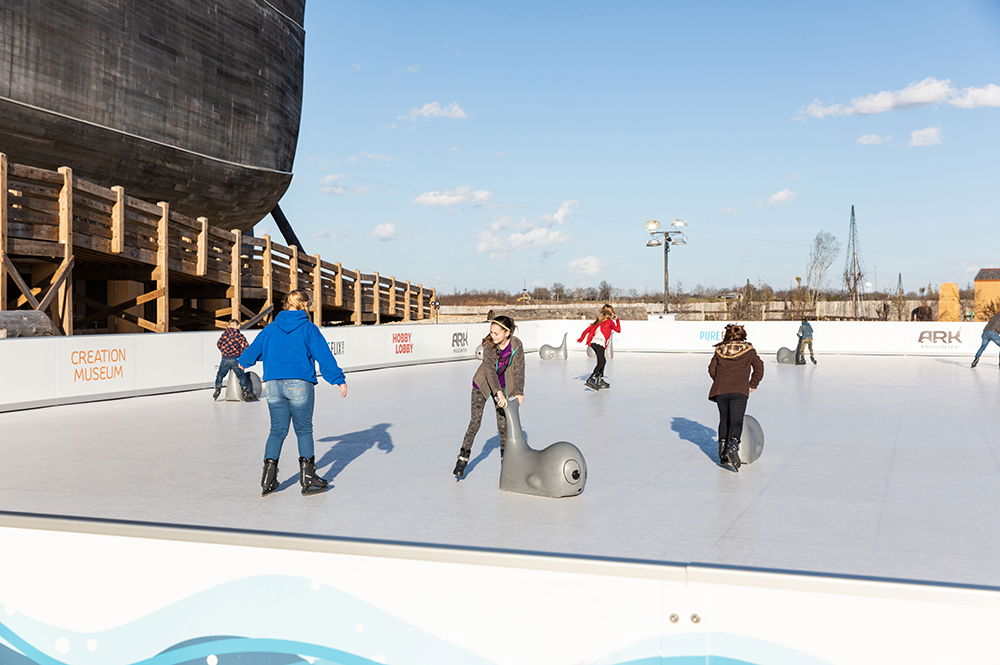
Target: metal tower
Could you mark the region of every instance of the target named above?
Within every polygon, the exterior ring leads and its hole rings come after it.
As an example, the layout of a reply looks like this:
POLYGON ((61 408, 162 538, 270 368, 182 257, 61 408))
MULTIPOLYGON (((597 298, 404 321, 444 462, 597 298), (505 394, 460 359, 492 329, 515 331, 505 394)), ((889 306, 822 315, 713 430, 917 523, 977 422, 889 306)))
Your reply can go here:
POLYGON ((849 238, 847 250, 847 260, 844 272, 844 282, 852 304, 853 317, 858 319, 860 308, 860 288, 863 283, 864 274, 859 255, 860 250, 858 244, 857 231, 854 207, 852 204, 851 212, 849 238))

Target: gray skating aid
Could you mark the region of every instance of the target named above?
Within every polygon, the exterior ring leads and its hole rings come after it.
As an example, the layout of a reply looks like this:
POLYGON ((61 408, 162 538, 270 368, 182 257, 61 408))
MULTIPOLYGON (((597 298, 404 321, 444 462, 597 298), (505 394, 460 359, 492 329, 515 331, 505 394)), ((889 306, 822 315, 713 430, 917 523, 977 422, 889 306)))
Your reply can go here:
POLYGON ((555 359, 560 357, 564 359, 568 358, 567 345, 567 334, 564 333, 561 344, 558 348, 550 345, 542 345, 539 351, 540 357, 545 360, 555 359))
POLYGON ((541 450, 531 449, 524 438, 519 418, 519 405, 517 399, 510 399, 504 409, 507 419, 507 431, 500 477, 500 490, 557 498, 578 495, 583 491, 587 477, 587 467, 580 449, 572 443, 562 441, 554 443, 541 450))
POLYGON ((753 416, 745 415, 739 453, 741 464, 750 464, 757 460, 762 454, 764 445, 764 434, 761 425, 753 416))
POLYGON ((781 347, 777 352, 776 356, 778 364, 795 364, 795 352, 786 347, 781 347))

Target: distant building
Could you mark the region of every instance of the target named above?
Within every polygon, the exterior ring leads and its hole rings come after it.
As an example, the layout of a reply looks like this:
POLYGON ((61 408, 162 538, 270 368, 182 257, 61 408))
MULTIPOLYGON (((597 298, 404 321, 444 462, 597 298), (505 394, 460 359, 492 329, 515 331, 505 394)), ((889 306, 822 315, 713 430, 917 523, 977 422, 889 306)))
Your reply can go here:
POLYGON ((983 321, 988 320, 987 311, 991 303, 998 303, 993 309, 1000 307, 1000 268, 983 268, 977 274, 974 280, 974 304, 976 320, 983 321))

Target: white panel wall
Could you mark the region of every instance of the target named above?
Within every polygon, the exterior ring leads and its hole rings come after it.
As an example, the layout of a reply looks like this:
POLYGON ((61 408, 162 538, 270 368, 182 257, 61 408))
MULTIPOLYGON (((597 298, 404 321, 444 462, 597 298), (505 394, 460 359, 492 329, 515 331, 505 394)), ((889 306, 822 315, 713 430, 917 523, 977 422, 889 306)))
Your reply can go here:
MULTIPOLYGON (((211 385, 218 365, 217 332, 0 339, 0 411, 32 407, 199 388, 211 385)), ((469 324, 426 324, 322 328, 324 335, 345 371, 475 358, 476 348, 487 331, 487 323, 469 324)), ((817 353, 868 354, 945 355, 972 356, 979 345, 982 323, 900 322, 816 322, 814 347, 817 353)), ((614 336, 615 351, 660 352, 711 352, 713 344, 720 340, 724 322, 622 321, 622 333, 614 336)), ((576 341, 589 321, 524 321, 516 331, 530 353, 544 344, 559 345, 565 333, 570 351, 585 352, 585 345, 576 341)), ((762 353, 773 354, 780 346, 795 347, 798 322, 747 322, 749 338, 762 353)), ((252 341, 255 330, 246 334, 252 341)), ((259 363, 254 370, 263 374, 259 363)))

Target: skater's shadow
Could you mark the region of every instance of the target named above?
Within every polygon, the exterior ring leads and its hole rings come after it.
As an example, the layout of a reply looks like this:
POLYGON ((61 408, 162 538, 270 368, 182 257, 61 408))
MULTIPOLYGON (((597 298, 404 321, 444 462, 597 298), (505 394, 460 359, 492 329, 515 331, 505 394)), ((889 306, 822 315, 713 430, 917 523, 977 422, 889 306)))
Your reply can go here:
MULTIPOLYGON (((325 479, 332 482, 346 467, 357 459, 368 450, 375 448, 388 454, 394 451, 394 445, 388 430, 390 423, 380 423, 368 429, 321 438, 318 442, 336 442, 323 455, 316 460, 317 472, 325 479)), ((279 491, 298 483, 298 472, 280 484, 279 491)))
MULTIPOLYGON (((463 478, 468 477, 475 468, 482 462, 489 458, 492 453, 500 448, 500 440, 499 435, 487 440, 482 450, 475 458, 471 459, 466 468, 463 478)), ((522 430, 526 443, 528 440, 528 434, 522 430)))
POLYGON ((718 461, 717 456, 718 452, 716 439, 717 433, 714 429, 692 420, 679 417, 673 417, 671 425, 671 429, 677 433, 681 439, 693 443, 710 459, 717 465, 718 461))

